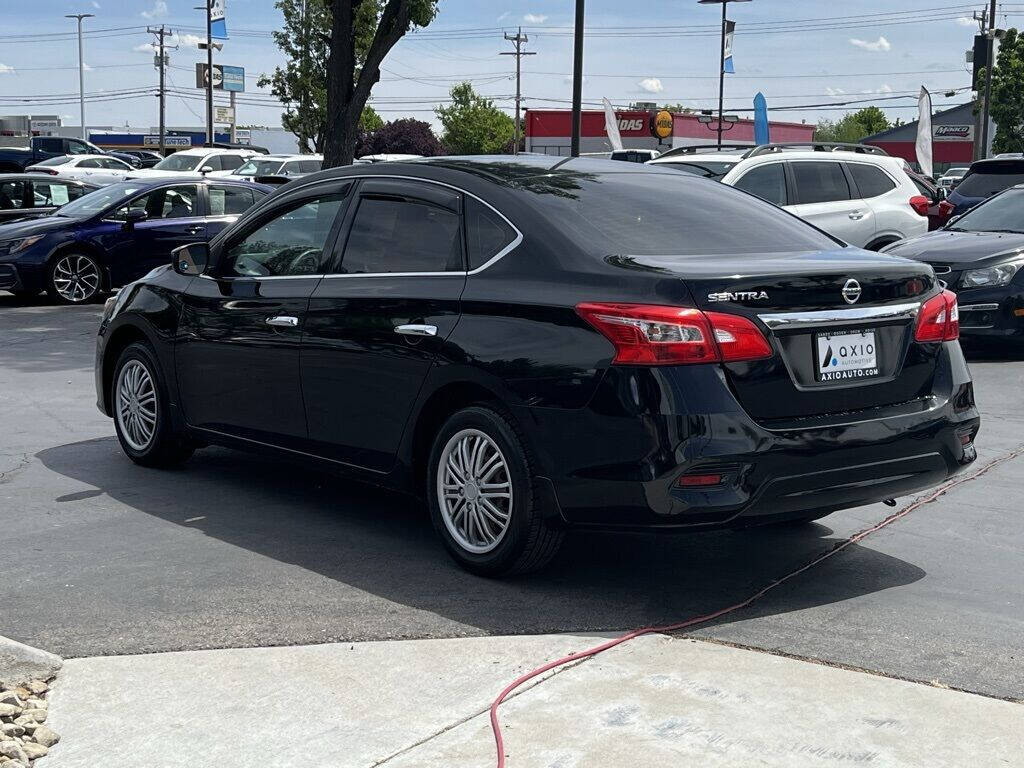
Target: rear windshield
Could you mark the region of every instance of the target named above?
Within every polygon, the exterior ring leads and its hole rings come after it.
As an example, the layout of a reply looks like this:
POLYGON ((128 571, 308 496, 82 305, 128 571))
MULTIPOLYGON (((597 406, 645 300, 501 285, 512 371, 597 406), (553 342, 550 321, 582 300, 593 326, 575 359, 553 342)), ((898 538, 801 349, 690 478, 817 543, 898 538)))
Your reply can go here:
POLYGON ((69 163, 73 158, 69 156, 58 156, 56 157, 50 158, 34 164, 36 165, 41 166, 60 166, 69 163))
POLYGON ((607 255, 678 255, 773 253, 835 249, 840 243, 799 219, 754 196, 725 185, 682 174, 656 173, 600 173, 574 172, 567 169, 557 174, 531 178, 522 182, 521 188, 536 194, 536 206, 585 251, 607 255))
POLYGON ((1018 184, 1024 183, 1024 163, 1017 161, 1002 163, 988 163, 971 170, 956 187, 956 193, 966 197, 986 197, 1018 184))
POLYGON ((947 229, 986 232, 1024 232, 1024 189, 1011 189, 975 207, 958 219, 947 229))
POLYGON ((283 160, 275 159, 261 159, 259 160, 249 160, 234 171, 235 175, 244 176, 259 176, 276 174, 281 168, 284 162, 283 160))
POLYGON ((736 164, 735 162, 692 160, 694 161, 680 162, 676 161, 661 164, 673 169, 717 180, 725 176, 736 164))
POLYGON ((200 155, 173 154, 162 160, 154 166, 154 170, 175 171, 192 171, 196 169, 204 158, 200 155))

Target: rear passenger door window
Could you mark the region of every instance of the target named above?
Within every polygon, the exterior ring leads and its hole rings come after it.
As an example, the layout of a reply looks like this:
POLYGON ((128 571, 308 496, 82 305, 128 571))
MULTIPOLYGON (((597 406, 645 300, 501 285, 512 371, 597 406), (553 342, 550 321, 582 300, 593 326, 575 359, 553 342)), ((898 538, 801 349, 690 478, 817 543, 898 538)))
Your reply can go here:
POLYGON ((208 189, 210 209, 210 216, 238 216, 254 204, 253 190, 240 187, 211 185, 208 189))
POLYGON ((219 155, 222 170, 234 170, 238 168, 243 164, 246 159, 241 156, 237 155, 219 155))
POLYGON ((25 182, 19 180, 17 181, 6 181, 0 184, 0 210, 6 210, 19 209, 24 207, 25 199, 25 182))
POLYGON ((340 267, 341 274, 422 273, 440 273, 464 270, 459 193, 433 185, 385 180, 373 180, 362 183, 358 204, 349 232, 340 267))
POLYGON ((755 167, 746 173, 736 181, 735 187, 755 195, 760 198, 779 206, 787 205, 789 201, 787 193, 785 167, 782 162, 776 162, 755 167))
POLYGON ((799 204, 809 204, 851 200, 851 191, 841 163, 837 161, 798 161, 791 164, 799 204))
POLYGON ((466 196, 465 201, 468 267, 471 271, 480 268, 504 252, 517 241, 519 234, 504 218, 493 209, 472 197, 466 196))
POLYGON ((859 193, 859 199, 868 199, 880 196, 896 188, 895 182, 881 169, 876 166, 860 163, 848 163, 847 166, 850 171, 859 193))

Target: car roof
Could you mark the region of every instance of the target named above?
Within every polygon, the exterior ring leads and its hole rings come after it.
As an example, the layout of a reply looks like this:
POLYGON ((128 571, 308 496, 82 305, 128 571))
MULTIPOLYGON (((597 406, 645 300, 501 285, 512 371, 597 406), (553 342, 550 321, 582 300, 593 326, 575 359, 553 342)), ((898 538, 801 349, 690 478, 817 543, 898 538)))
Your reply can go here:
POLYGON ((35 172, 27 172, 23 173, 8 173, 0 174, 0 182, 10 181, 27 180, 53 182, 58 182, 64 184, 72 184, 84 186, 96 187, 97 185, 78 179, 57 176, 35 172))
POLYGON ((187 184, 209 184, 228 185, 246 188, 254 187, 266 191, 273 191, 275 187, 250 181, 231 179, 222 176, 214 177, 195 175, 169 174, 165 176, 152 176, 148 175, 130 178, 118 183, 127 183, 136 185, 141 189, 156 188, 170 184, 178 185, 187 184))

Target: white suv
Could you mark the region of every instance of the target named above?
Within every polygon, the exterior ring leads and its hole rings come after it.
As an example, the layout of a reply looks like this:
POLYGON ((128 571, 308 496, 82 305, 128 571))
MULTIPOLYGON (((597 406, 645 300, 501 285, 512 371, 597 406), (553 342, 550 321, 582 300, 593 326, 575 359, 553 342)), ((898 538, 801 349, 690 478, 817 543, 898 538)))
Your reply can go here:
POLYGON ((730 146, 720 151, 713 147, 683 147, 672 150, 649 162, 653 164, 669 164, 682 170, 713 178, 756 195, 787 210, 851 245, 877 250, 892 242, 925 234, 928 230, 928 208, 934 201, 922 195, 904 170, 904 160, 890 156, 875 146, 816 143, 812 144, 772 144, 753 147, 730 146))
POLYGON ((151 168, 135 170, 129 175, 129 179, 164 177, 171 175, 189 174, 195 176, 201 175, 204 171, 232 171, 238 168, 257 153, 251 150, 229 150, 213 148, 196 148, 194 149, 182 150, 169 155, 151 168))

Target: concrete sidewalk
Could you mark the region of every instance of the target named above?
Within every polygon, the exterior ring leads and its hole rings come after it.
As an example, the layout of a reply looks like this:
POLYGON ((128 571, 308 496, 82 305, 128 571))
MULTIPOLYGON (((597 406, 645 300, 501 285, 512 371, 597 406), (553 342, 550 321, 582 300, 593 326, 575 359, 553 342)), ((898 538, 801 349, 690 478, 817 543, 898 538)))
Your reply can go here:
MULTIPOLYGON (((220 768, 314 768, 444 766, 493 766, 494 752, 486 711, 495 694, 516 676, 544 662, 603 641, 598 635, 546 635, 382 642, 188 652, 68 660, 52 691, 49 722, 63 737, 47 759, 48 768, 216 766, 220 768)), ((650 765, 751 766, 823 766, 846 763, 895 767, 1024 766, 1024 705, 688 639, 649 635, 552 674, 507 702, 501 709, 509 768, 650 765)))

